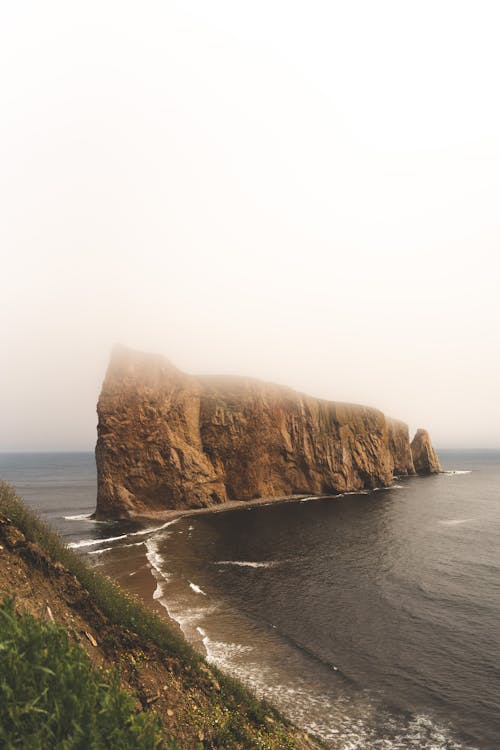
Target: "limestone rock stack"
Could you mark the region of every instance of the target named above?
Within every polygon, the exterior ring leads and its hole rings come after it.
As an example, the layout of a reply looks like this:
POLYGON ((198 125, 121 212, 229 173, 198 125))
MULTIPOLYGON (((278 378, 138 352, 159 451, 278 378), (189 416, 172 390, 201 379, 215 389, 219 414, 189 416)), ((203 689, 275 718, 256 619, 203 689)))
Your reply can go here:
MULTIPOLYGON (((388 485, 395 475, 415 474, 407 426, 401 422, 387 418, 377 409, 316 399, 286 388, 247 378, 227 377, 194 377, 183 373, 163 358, 118 347, 113 352, 98 403, 98 437, 96 451, 98 486, 96 515, 100 518, 118 518, 151 510, 206 507, 228 501, 306 493, 331 493, 388 485)), ((427 435, 428 456, 435 455, 427 435)), ((436 463, 428 463, 430 471, 440 464, 436 463)), ((416 457, 425 455, 423 447, 416 457)))
POLYGON ((438 457, 433 447, 427 430, 422 429, 418 429, 411 444, 411 450, 416 473, 423 475, 427 475, 439 473, 442 471, 438 457))

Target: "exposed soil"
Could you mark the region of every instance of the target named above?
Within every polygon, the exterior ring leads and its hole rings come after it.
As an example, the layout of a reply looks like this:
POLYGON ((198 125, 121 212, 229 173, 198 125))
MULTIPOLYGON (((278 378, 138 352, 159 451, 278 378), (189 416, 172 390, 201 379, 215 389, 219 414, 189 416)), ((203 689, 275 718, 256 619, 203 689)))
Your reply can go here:
POLYGON ((175 736, 181 748, 214 748, 218 747, 265 748, 297 747, 301 750, 318 750, 321 746, 307 735, 271 716, 255 719, 244 705, 236 705, 233 698, 224 692, 210 668, 204 663, 196 668, 168 656, 152 643, 142 641, 136 633, 109 621, 92 600, 88 592, 70 572, 59 563, 53 563, 39 546, 28 541, 17 527, 6 517, 0 515, 0 596, 15 596, 17 609, 46 620, 52 620, 64 626, 70 636, 85 649, 93 665, 107 667, 120 666, 123 686, 137 695, 137 709, 150 710, 159 713, 165 727, 165 740, 175 736), (251 739, 226 744, 220 728, 227 719, 228 711, 251 739))

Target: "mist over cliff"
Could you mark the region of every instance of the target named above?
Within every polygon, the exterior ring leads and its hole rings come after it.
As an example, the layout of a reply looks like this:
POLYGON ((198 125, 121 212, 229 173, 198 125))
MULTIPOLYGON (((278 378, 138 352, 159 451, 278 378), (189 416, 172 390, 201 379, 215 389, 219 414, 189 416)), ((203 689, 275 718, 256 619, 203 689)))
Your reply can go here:
POLYGON ((97 515, 101 517, 119 517, 151 510, 209 507, 230 501, 308 493, 331 493, 386 486, 398 475, 434 473, 441 470, 427 433, 421 430, 414 447, 418 454, 418 467, 414 463, 407 425, 369 407, 316 399, 284 387, 248 378, 186 375, 161 356, 115 347, 98 402, 99 423, 96 456, 98 480, 97 515))

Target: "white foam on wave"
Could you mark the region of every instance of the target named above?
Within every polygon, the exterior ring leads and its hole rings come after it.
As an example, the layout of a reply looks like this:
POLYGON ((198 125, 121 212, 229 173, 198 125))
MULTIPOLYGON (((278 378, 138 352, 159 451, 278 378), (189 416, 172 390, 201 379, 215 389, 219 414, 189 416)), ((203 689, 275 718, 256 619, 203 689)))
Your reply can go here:
POLYGON ((170 618, 178 624, 187 640, 197 639, 195 633, 199 634, 198 627, 198 623, 203 623, 206 618, 215 613, 218 609, 218 605, 208 606, 203 605, 193 607, 188 605, 185 599, 175 600, 169 600, 162 598, 160 602, 167 612, 170 618))
POLYGON ((200 594, 204 596, 208 595, 196 584, 190 581, 188 581, 190 587, 195 593, 200 594))
POLYGON ((67 516, 63 516, 64 520, 73 521, 86 521, 92 523, 109 523, 109 521, 100 521, 93 518, 91 513, 89 514, 80 514, 67 516))
MULTIPOLYGON (((161 525, 161 526, 142 529, 138 531, 120 535, 104 539, 98 539, 90 540, 88 539, 77 542, 68 543, 68 547, 75 549, 99 545, 106 543, 117 541, 131 537, 148 535, 152 535, 160 531, 165 529, 175 523, 180 519, 175 519, 161 525)), ((132 543, 128 545, 120 545, 124 547, 131 546, 136 546, 132 543)), ((145 543, 143 541, 136 543, 137 545, 145 543)))
POLYGON ((208 662, 222 669, 226 668, 230 666, 234 669, 234 660, 239 656, 252 652, 254 649, 252 646, 239 643, 235 643, 213 640, 208 636, 203 628, 197 627, 198 633, 202 636, 202 640, 206 653, 208 662))
POLYGON ((98 555, 111 550, 114 548, 112 547, 106 547, 101 549, 89 551, 88 555, 98 555))
POLYGON ((147 549, 146 556, 152 570, 162 578, 165 578, 164 565, 164 559, 158 550, 158 542, 153 537, 145 542, 146 548, 147 549))
MULTIPOLYGON (((211 632, 210 621, 205 619, 213 609, 202 606, 193 608, 185 607, 185 600, 177 602, 169 613, 180 625, 185 635, 193 641, 201 640, 209 663, 236 677, 252 689, 254 693, 271 701, 301 728, 318 736, 340 750, 424 750, 477 750, 457 740, 450 727, 438 723, 429 716, 393 714, 377 701, 372 700, 367 694, 338 691, 334 695, 315 688, 307 678, 276 669, 276 665, 267 664, 259 645, 246 639, 240 643, 238 635, 221 636, 211 632)), ((332 665, 332 674, 338 673, 338 667, 332 665)))
MULTIPOLYGON (((314 690, 307 681, 295 676, 291 679, 285 674, 277 674, 263 660, 258 647, 248 642, 238 642, 238 635, 226 637, 211 633, 210 616, 221 607, 210 599, 191 595, 189 590, 207 597, 198 585, 188 580, 189 587, 176 586, 183 581, 169 581, 169 575, 165 571, 166 562, 160 551, 160 545, 169 532, 145 539, 148 563, 157 582, 154 598, 164 607, 170 617, 178 623, 188 640, 202 642, 209 662, 237 677, 250 686, 256 693, 273 701, 304 729, 313 732, 343 750, 406 750, 421 750, 426 747, 435 750, 465 750, 464 746, 456 743, 446 727, 435 726, 428 717, 420 716, 407 719, 397 716, 385 718, 389 729, 387 737, 381 737, 378 721, 378 706, 362 696, 355 703, 350 695, 332 697, 314 690), (167 590, 170 585, 178 594, 173 597, 167 590)), ((275 564, 269 561, 223 560, 214 564, 244 567, 260 567, 275 564)))
POLYGON ((167 522, 159 526, 155 527, 151 527, 134 532, 133 532, 128 535, 132 536, 139 536, 156 533, 157 532, 163 530, 172 525, 176 523, 179 519, 178 518, 167 522))
POLYGON ((153 600, 156 600, 161 599, 164 597, 166 589, 166 584, 167 584, 166 580, 157 580, 157 585, 155 590, 153 594, 153 600))
POLYGON ((156 582, 156 587, 153 596, 153 600, 159 600, 162 605, 164 605, 164 598, 166 587, 170 577, 165 570, 165 561, 158 548, 158 541, 153 537, 150 538, 144 542, 146 547, 146 558, 152 574, 156 582))
POLYGON ((442 525, 449 526, 453 526, 462 525, 471 522, 475 520, 475 518, 466 518, 464 519, 456 519, 442 520, 438 522, 442 525))
POLYGON ((216 565, 225 565, 242 567, 261 568, 269 568, 275 566, 277 563, 273 561, 266 562, 240 561, 229 561, 220 561, 213 563, 216 565))
POLYGON ((69 543, 68 546, 70 548, 75 549, 93 546, 100 545, 102 544, 127 538, 127 534, 117 536, 104 539, 84 540, 77 542, 69 543))
POLYGON ((183 630, 184 633, 186 626, 192 626, 201 620, 204 620, 208 615, 212 614, 217 610, 217 606, 209 607, 202 606, 200 607, 183 607, 181 612, 174 605, 171 606, 172 617, 176 620, 183 630))
POLYGON ((464 475, 472 473, 472 470, 448 470, 442 473, 449 476, 456 475, 464 475))
POLYGON ((207 653, 207 661, 241 680, 259 696, 271 701, 299 726, 341 750, 430 750, 478 750, 457 740, 448 726, 437 724, 430 716, 416 715, 407 718, 402 715, 390 715, 377 703, 371 701, 367 695, 361 694, 355 698, 348 694, 336 693, 334 697, 330 694, 313 690, 307 680, 299 678, 290 679, 284 675, 277 676, 273 669, 261 663, 254 648, 236 643, 212 640, 202 628, 197 628, 207 653), (385 714, 381 723, 381 714, 385 714))

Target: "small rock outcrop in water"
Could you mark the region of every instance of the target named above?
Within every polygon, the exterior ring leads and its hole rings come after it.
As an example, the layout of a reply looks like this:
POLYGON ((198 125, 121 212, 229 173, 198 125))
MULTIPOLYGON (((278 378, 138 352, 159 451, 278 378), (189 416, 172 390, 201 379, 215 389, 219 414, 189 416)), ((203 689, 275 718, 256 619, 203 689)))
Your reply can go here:
POLYGON ((418 429, 411 444, 411 449, 415 470, 418 474, 427 475, 439 473, 442 471, 438 457, 432 445, 428 432, 423 429, 418 429))
POLYGON ((316 399, 286 388, 246 378, 228 377, 194 377, 183 373, 161 357, 117 347, 113 353, 98 403, 98 437, 96 451, 98 486, 96 516, 102 518, 117 518, 150 510, 205 507, 229 501, 307 493, 330 493, 388 485, 395 475, 415 474, 407 425, 387 418, 377 409, 316 399))

